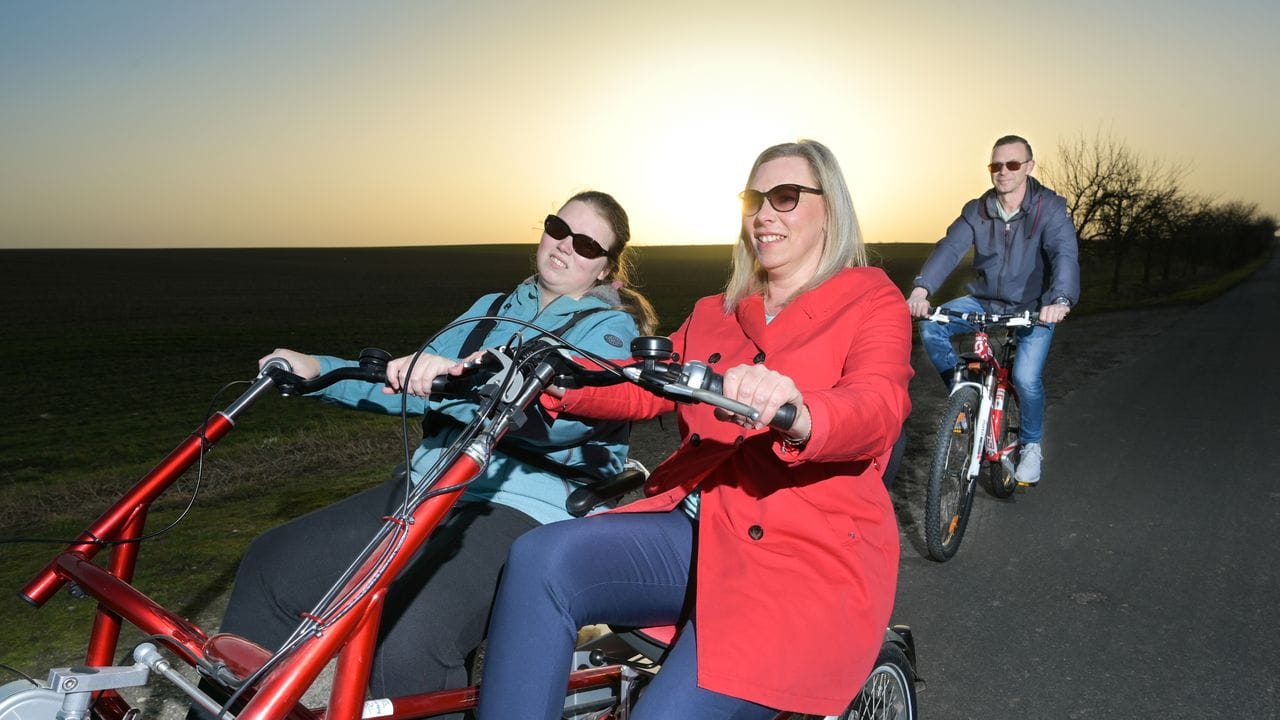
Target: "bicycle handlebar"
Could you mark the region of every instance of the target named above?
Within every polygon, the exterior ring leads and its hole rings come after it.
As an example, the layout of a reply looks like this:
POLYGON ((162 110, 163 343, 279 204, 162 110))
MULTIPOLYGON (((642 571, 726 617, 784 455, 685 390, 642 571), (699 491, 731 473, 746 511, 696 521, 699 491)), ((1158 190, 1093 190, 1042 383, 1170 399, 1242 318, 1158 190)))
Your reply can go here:
MULTIPOLYGON (((670 339, 661 337, 643 336, 632 341, 633 364, 604 370, 590 370, 562 354, 560 345, 540 338, 518 349, 523 357, 542 356, 554 359, 555 378, 549 383, 565 387, 604 386, 630 381, 657 395, 680 402, 701 402, 756 421, 760 414, 757 409, 723 396, 723 377, 700 361, 673 362, 670 339)), ((289 365, 283 358, 273 358, 264 365, 261 374, 271 377, 282 394, 291 395, 315 392, 343 380, 356 380, 385 385, 387 365, 392 355, 378 348, 365 348, 361 353, 358 366, 337 368, 311 379, 304 379, 292 373, 289 365)), ((432 394, 461 395, 474 390, 505 363, 489 361, 497 353, 513 353, 516 349, 500 348, 486 354, 482 360, 469 363, 469 370, 493 370, 487 374, 437 377, 432 384, 432 394)), ((779 408, 769 425, 775 429, 788 430, 794 423, 798 409, 789 403, 779 408)))
POLYGON ((1043 325, 1031 311, 1025 311, 1021 313, 995 313, 959 311, 944 307, 937 307, 926 317, 916 319, 920 321, 929 321, 944 324, 950 323, 953 318, 961 320, 981 328, 996 326, 1012 327, 1027 327, 1043 325))
MULTIPOLYGON (((366 348, 361 351, 357 366, 340 367, 310 379, 305 379, 292 373, 292 369, 287 361, 279 357, 270 358, 260 373, 272 378, 282 395, 303 395, 318 391, 344 380, 355 380, 376 384, 387 384, 387 365, 391 357, 390 353, 378 348, 366 348)), ((432 385, 432 394, 451 395, 462 395, 476 386, 476 378, 443 375, 435 378, 432 385)), ((485 365, 482 362, 468 363, 470 370, 485 365)))
POLYGON ((318 391, 343 380, 357 380, 377 384, 385 384, 387 364, 391 357, 390 353, 378 348, 366 348, 361 351, 357 366, 337 368, 328 372, 309 379, 305 379, 293 373, 291 365, 282 357, 273 357, 265 363, 260 374, 270 376, 275 382, 277 389, 284 395, 302 395, 318 391))
MULTIPOLYGON (((673 354, 670 338, 651 336, 642 336, 634 339, 630 345, 635 363, 616 369, 592 371, 573 362, 571 371, 557 374, 554 384, 567 388, 614 385, 623 382, 631 382, 658 396, 685 403, 701 402, 753 420, 759 420, 759 410, 723 395, 723 377, 700 361, 675 362, 671 360, 673 354)), ((768 426, 780 430, 788 430, 794 423, 798 410, 792 403, 786 403, 778 409, 768 426)))

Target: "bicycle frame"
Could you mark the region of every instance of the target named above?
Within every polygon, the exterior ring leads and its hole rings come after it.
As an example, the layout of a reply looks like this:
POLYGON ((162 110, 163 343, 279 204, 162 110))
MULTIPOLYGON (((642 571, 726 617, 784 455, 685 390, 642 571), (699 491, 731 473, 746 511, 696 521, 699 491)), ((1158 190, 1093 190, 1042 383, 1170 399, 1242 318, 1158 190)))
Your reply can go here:
MULTIPOLYGON (((477 689, 471 688, 365 702, 365 692, 383 604, 388 587, 457 500, 462 486, 479 474, 499 437, 506 432, 506 425, 477 437, 433 485, 433 496, 418 505, 403 526, 403 537, 386 536, 341 592, 359 592, 360 598, 321 632, 313 633, 287 658, 257 683, 237 716, 241 720, 274 720, 288 716, 304 720, 353 720, 364 716, 397 720, 474 709, 477 689), (326 710, 311 712, 298 702, 334 657, 338 664, 326 710), (390 561, 380 565, 377 559, 390 555, 390 561)), ((83 676, 100 675, 92 669, 112 666, 124 620, 158 639, 192 665, 217 660, 242 677, 249 675, 269 654, 254 644, 229 635, 208 636, 202 629, 169 611, 131 585, 146 517, 152 503, 234 427, 237 417, 278 384, 280 374, 264 371, 240 397, 205 422, 23 587, 20 597, 38 608, 69 582, 76 592, 99 602, 85 657, 83 676), (112 554, 104 570, 91 560, 108 545, 112 554)), ((93 709, 101 718, 124 719, 130 709, 115 689, 146 683, 145 671, 139 683, 135 678, 105 689, 76 677, 62 685, 94 692, 93 709)), ((613 665, 574 672, 569 688, 570 693, 623 682, 623 667, 613 665)), ((527 381, 519 396, 507 402, 506 421, 533 401, 554 375, 547 365, 540 376, 527 381)), ((154 671, 162 672, 163 658, 153 651, 151 661, 138 660, 154 671)))
MULTIPOLYGON (((664 338, 647 338, 632 344, 637 363, 613 370, 591 370, 575 365, 566 375, 554 345, 513 362, 503 359, 500 376, 519 379, 501 386, 490 382, 484 426, 468 440, 457 457, 440 472, 404 519, 391 518, 374 546, 333 597, 343 598, 343 606, 315 620, 315 628, 264 674, 255 678, 273 653, 242 638, 227 634, 211 635, 138 591, 131 583, 147 514, 152 503, 234 427, 239 416, 273 388, 288 394, 308 383, 288 373, 287 365, 270 362, 242 395, 213 415, 62 551, 22 589, 21 596, 34 606, 44 605, 63 585, 99 603, 83 667, 52 669, 49 688, 24 689, 17 701, 0 686, 0 706, 19 720, 57 716, 57 720, 133 720, 137 715, 117 690, 147 683, 150 671, 164 675, 211 713, 224 713, 220 706, 174 670, 151 642, 135 647, 133 666, 112 666, 124 621, 130 623, 196 667, 220 673, 227 670, 246 683, 243 703, 234 720, 356 720, 364 718, 406 720, 474 710, 479 696, 476 687, 364 701, 384 601, 389 587, 456 502, 464 485, 481 472, 498 441, 549 384, 608 384, 625 380, 679 401, 709 403, 738 414, 757 417, 756 410, 720 395, 720 378, 704 364, 667 362, 671 344, 664 338), (326 708, 310 709, 300 704, 305 693, 334 659, 337 665, 326 708), (105 569, 91 562, 107 546, 112 550, 105 569)), ((638 654, 628 650, 618 660, 599 644, 578 650, 566 692, 566 707, 576 717, 627 720, 634 692, 641 686, 649 666, 626 659, 638 654)), ((896 646, 910 664, 909 681, 914 682, 914 647, 909 628, 899 625, 886 631, 885 646, 896 646)), ((365 351, 360 370, 334 378, 378 381, 377 356, 367 369, 365 351)), ((789 426, 796 408, 785 405, 772 424, 777 427, 789 426)))
MULTIPOLYGON (((1003 448, 997 447, 998 440, 993 429, 999 427, 1004 409, 1004 399, 1012 389, 1009 364, 999 362, 989 343, 989 334, 983 329, 975 330, 974 343, 974 352, 983 371, 981 382, 970 380, 957 382, 951 393, 962 387, 974 387, 979 393, 980 403, 973 441, 974 445, 966 472, 967 479, 977 478, 982 461, 1008 463, 1007 458, 1013 450, 1013 446, 1003 448)), ((1012 356, 1012 341, 1007 341, 1004 347, 1006 361, 1012 356)))
POLYGON ((981 369, 981 380, 960 380, 951 390, 952 395, 962 387, 973 387, 979 394, 980 402, 969 463, 965 477, 971 482, 979 475, 982 461, 999 462, 1012 472, 1010 457, 1016 446, 1000 447, 994 429, 999 427, 1003 416, 1005 398, 1012 392, 1011 369, 1016 343, 1013 328, 1034 324, 1029 315, 1003 316, 957 312, 939 308, 930 319, 949 323, 951 316, 974 324, 973 356, 981 369), (988 330, 989 323, 1002 325, 1010 332, 1003 344, 1003 358, 997 358, 991 345, 988 330))

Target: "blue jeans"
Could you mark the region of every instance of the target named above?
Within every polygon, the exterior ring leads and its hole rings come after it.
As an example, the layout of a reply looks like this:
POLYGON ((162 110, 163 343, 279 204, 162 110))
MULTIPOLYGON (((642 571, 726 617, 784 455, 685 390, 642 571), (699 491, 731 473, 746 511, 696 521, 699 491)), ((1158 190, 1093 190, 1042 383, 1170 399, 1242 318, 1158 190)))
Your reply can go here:
MULTIPOLYGON (((1054 330, 1053 325, 1017 329, 1018 347, 1011 378, 1020 403, 1021 417, 1020 443, 1038 443, 1042 440, 1045 409, 1044 389, 1041 377, 1047 358, 1054 330)), ((944 378, 948 377, 960 361, 951 342, 952 335, 973 333, 973 326, 954 318, 948 324, 924 322, 920 324, 921 340, 932 363, 944 378)), ((964 296, 945 303, 942 307, 962 312, 985 312, 982 307, 972 296, 964 296)))
POLYGON ((492 616, 477 716, 481 720, 561 717, 576 632, 582 626, 599 622, 636 627, 683 624, 682 631, 656 678, 644 692, 631 717, 638 719, 719 718, 726 720, 771 719, 778 711, 696 686, 696 639, 694 622, 684 620, 693 603, 690 591, 691 557, 695 541, 695 523, 680 509, 665 513, 610 514, 546 524, 525 534, 512 546, 492 616))

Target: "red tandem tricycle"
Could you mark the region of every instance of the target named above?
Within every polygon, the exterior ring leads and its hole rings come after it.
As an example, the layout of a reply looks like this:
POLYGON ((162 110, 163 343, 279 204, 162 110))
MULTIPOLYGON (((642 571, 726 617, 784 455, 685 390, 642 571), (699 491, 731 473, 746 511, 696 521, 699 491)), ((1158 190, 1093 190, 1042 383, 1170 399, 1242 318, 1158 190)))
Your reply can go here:
MULTIPOLYGON (((357 368, 347 366, 304 382, 280 358, 271 359, 243 394, 208 419, 21 589, 21 598, 39 608, 63 587, 99 603, 83 666, 50 669, 46 680, 24 679, 0 686, 0 720, 141 720, 141 713, 117 692, 164 678, 191 698, 192 703, 230 720, 355 720, 363 718, 407 720, 474 711, 477 687, 392 698, 367 699, 366 688, 382 608, 388 587, 460 496, 460 490, 482 470, 498 441, 550 385, 575 386, 632 382, 652 392, 684 402, 703 402, 754 418, 755 411, 720 395, 720 378, 701 362, 675 362, 667 338, 641 337, 632 342, 633 363, 622 365, 584 353, 546 334, 524 343, 517 334, 507 346, 488 351, 473 372, 435 384, 438 391, 474 398, 478 414, 432 472, 408 491, 402 507, 371 533, 371 541, 342 578, 301 622, 289 640, 273 652, 230 634, 211 635, 157 603, 131 584, 149 506, 233 428, 248 408, 274 390, 286 395, 306 394, 343 379, 384 383, 388 353, 366 349, 357 368), (330 662, 337 660, 326 707, 304 707, 302 698, 330 662), (148 637, 121 661, 116 659, 122 624, 128 622, 148 637), (195 666, 206 681, 199 687, 174 668, 179 663, 195 666), (101 567, 93 558, 106 549, 110 553, 101 567), (201 688, 220 687, 212 698, 201 688)), ((663 646, 640 631, 617 629, 580 646, 572 661, 574 669, 566 693, 564 717, 573 720, 626 720, 637 696, 660 666, 663 646)), ((888 627, 874 671, 840 718, 917 718, 915 652, 909 627, 888 627)), ((569 499, 570 511, 581 515, 639 485, 644 474, 632 472, 601 484, 583 486, 569 499)))

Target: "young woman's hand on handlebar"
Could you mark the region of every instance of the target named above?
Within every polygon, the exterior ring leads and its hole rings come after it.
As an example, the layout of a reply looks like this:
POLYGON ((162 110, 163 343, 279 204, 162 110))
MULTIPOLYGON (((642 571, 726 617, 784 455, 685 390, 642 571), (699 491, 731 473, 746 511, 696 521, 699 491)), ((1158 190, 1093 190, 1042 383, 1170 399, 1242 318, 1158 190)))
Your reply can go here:
POLYGON ((258 364, 260 370, 265 366, 266 362, 274 358, 280 358, 289 363, 291 372, 305 380, 312 380, 320 374, 320 365, 318 359, 311 355, 283 348, 278 348, 259 359, 258 364))
POLYGON ((426 353, 421 353, 414 364, 414 354, 390 360, 387 367, 387 387, 383 388, 383 394, 394 394, 402 392, 419 397, 426 397, 431 394, 433 381, 439 376, 446 375, 459 376, 465 371, 464 362, 426 353), (406 376, 412 363, 412 375, 406 376))
POLYGON ((792 441, 803 442, 809 438, 812 430, 811 417, 802 395, 792 379, 761 364, 735 366, 723 374, 722 394, 726 397, 754 408, 760 412, 759 420, 755 421, 717 409, 716 414, 719 419, 734 422, 756 429, 768 426, 783 405, 789 403, 797 408, 796 418, 788 430, 779 432, 792 441))

